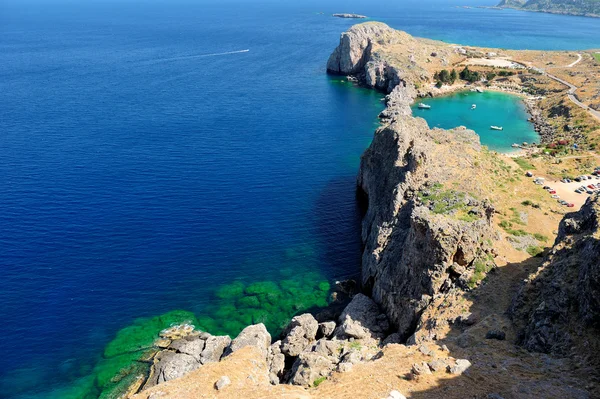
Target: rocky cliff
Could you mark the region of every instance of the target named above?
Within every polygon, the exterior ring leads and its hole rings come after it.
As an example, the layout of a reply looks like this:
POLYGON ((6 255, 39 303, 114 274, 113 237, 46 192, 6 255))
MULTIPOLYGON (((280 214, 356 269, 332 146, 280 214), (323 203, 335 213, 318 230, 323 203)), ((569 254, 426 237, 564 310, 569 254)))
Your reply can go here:
POLYGON ((541 267, 526 280, 514 301, 511 312, 516 323, 521 326, 520 343, 529 350, 564 355, 573 355, 573 350, 600 367, 600 201, 600 197, 596 196, 589 199, 580 211, 567 215, 560 224, 558 236, 554 245, 541 267))
POLYGON ((389 92, 386 110, 381 114, 383 125, 375 134, 372 144, 363 155, 358 180, 359 190, 367 206, 362 231, 364 250, 362 261, 362 286, 384 310, 401 338, 405 339, 414 334, 422 313, 431 304, 434 297, 447 294, 454 290, 468 289, 476 270, 489 270, 494 260, 488 243, 495 233, 492 224, 493 207, 488 202, 478 200, 472 193, 460 190, 461 182, 475 175, 477 159, 482 150, 475 132, 460 128, 449 131, 429 128, 424 120, 412 117, 409 105, 416 96, 415 81, 419 80, 419 67, 415 64, 405 70, 389 64, 377 53, 378 46, 402 43, 416 46, 413 38, 379 23, 368 23, 355 26, 342 35, 339 45, 329 59, 328 69, 331 73, 355 75, 362 84, 389 92))

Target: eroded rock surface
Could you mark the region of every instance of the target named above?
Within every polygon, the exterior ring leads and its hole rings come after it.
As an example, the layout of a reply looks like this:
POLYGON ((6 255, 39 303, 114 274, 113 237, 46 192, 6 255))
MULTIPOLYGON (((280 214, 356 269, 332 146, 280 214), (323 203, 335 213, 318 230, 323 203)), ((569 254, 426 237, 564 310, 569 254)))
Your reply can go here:
POLYGON ((581 210, 567 215, 560 224, 559 233, 554 246, 541 266, 525 283, 515 298, 512 308, 513 319, 522 326, 520 341, 525 348, 532 351, 568 355, 576 344, 585 344, 585 348, 580 348, 580 356, 584 356, 594 364, 600 367, 600 356, 598 352, 600 346, 600 270, 600 197, 596 195, 588 200, 581 210))

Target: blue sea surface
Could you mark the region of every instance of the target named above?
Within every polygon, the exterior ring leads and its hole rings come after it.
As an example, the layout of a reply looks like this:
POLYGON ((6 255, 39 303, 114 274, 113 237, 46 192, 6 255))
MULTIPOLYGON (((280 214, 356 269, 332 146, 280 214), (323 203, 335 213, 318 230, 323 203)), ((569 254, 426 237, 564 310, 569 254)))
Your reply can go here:
MULTIPOLYGON (((331 280, 357 276, 360 260, 360 217, 355 198, 356 174, 361 153, 368 146, 383 106, 380 93, 358 88, 325 74, 325 63, 343 31, 357 21, 330 18, 331 12, 359 12, 418 36, 468 44, 515 48, 563 49, 599 47, 600 20, 521 12, 455 8, 446 1, 321 2, 245 1, 127 1, 7 0, 0 3, 0 317, 4 324, 0 361, 0 398, 50 398, 60 388, 89 373, 106 343, 136 318, 183 308, 199 315, 209 311, 214 289, 241 277, 249 281, 280 279, 281 270, 292 267, 331 280)), ((492 1, 470 2, 489 5, 492 1)))

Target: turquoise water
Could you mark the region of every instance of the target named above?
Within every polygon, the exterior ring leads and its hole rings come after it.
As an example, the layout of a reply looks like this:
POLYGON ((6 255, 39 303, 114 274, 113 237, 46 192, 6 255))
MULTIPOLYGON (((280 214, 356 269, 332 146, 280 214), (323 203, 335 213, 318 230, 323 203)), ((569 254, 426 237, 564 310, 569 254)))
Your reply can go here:
POLYGON ((515 150, 510 145, 514 143, 531 142, 539 142, 539 135, 534 131, 532 123, 528 122, 528 115, 521 98, 515 95, 491 91, 481 93, 466 91, 440 97, 417 100, 412 107, 414 115, 425 119, 431 127, 436 127, 447 129, 459 126, 464 126, 475 131, 480 137, 481 142, 492 150, 507 153, 515 150), (419 102, 430 105, 432 109, 418 109, 419 102), (504 127, 502 131, 492 130, 491 125, 504 127), (470 109, 474 103, 477 109, 470 109))

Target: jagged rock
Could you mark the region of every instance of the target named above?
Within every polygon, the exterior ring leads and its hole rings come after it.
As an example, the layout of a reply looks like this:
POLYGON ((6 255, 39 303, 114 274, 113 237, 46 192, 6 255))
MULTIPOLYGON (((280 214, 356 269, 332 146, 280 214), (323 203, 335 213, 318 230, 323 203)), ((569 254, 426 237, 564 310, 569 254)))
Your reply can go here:
POLYGON ((506 334, 504 331, 500 330, 489 330, 486 334, 485 338, 488 339, 505 340, 506 336, 506 334))
POLYGON ((448 365, 447 362, 441 359, 435 359, 427 363, 432 372, 444 371, 447 370, 448 365))
POLYGON ((231 340, 229 336, 210 336, 206 339, 204 348, 201 354, 200 359, 201 363, 204 364, 218 362, 222 356, 226 348, 231 344, 231 340))
POLYGON ((299 316, 293 317, 283 334, 284 338, 281 345, 281 352, 285 355, 293 357, 297 356, 302 352, 315 340, 319 325, 315 318, 310 314, 304 314, 299 316))
POLYGON ((285 356, 281 352, 281 341, 277 341, 270 346, 269 351, 268 361, 269 371, 269 376, 270 382, 274 385, 279 384, 284 373, 285 363, 285 356))
POLYGON ((358 339, 367 338, 383 338, 386 332, 389 328, 389 323, 386 316, 381 313, 376 303, 365 295, 358 293, 344 310, 339 320, 340 324, 336 329, 335 335, 339 337, 350 337, 358 339))
POLYGON ((471 365, 471 364, 468 360, 464 359, 457 359, 455 365, 453 366, 449 366, 449 373, 459 375, 465 372, 471 365))
MULTIPOLYGON (((472 169, 472 159, 480 150, 479 140, 474 132, 463 129, 456 129, 452 131, 430 130, 425 121, 407 116, 399 116, 377 131, 371 145, 363 155, 358 182, 363 196, 368 202, 367 212, 363 220, 362 238, 365 245, 362 263, 363 287, 384 310, 404 340, 409 337, 415 325, 424 326, 428 325, 427 321, 419 322, 420 315, 431 304, 433 296, 455 289, 466 288, 469 278, 474 272, 474 264, 486 250, 495 234, 492 221, 493 209, 488 202, 482 201, 480 205, 484 216, 467 224, 450 216, 436 214, 415 197, 414 192, 432 186, 431 176, 439 177, 452 173, 443 160, 451 158, 462 172, 472 169), (456 263, 465 270, 459 275, 451 268, 456 263)), ((415 337, 415 342, 421 341, 415 337)))
POLYGON ((326 377, 333 371, 335 364, 328 358, 313 352, 305 352, 300 354, 292 366, 290 382, 295 385, 308 386, 306 387, 312 386, 315 380, 321 377, 326 377))
POLYGON ((353 363, 345 362, 341 362, 343 363, 339 363, 337 367, 337 371, 342 373, 351 371, 353 367, 353 363))
POLYGON ((420 345, 418 349, 421 353, 427 356, 430 356, 434 354, 435 353, 431 350, 425 345, 420 345))
POLYGON ((199 368, 201 365, 193 356, 183 353, 179 353, 169 350, 164 350, 156 355, 151 374, 144 387, 144 389, 181 377, 186 374, 199 368))
POLYGON ((333 321, 329 321, 327 322, 319 323, 319 329, 318 331, 321 336, 326 338, 330 338, 332 335, 336 327, 336 323, 333 321))
POLYGON ((327 67, 328 72, 337 74, 350 75, 362 72, 366 62, 370 55, 374 40, 382 40, 395 35, 395 31, 384 24, 370 22, 362 24, 355 25, 346 32, 341 35, 339 46, 334 51, 328 60, 327 67))
POLYGON ((272 384, 274 385, 278 384, 283 376, 284 372, 285 364, 285 356, 281 353, 273 356, 272 360, 270 361, 269 368, 269 377, 272 384))
POLYGON ((390 344, 399 344, 402 342, 400 334, 396 333, 393 333, 386 337, 382 343, 382 347, 383 346, 390 344))
MULTIPOLYGON (((572 337, 573 333, 587 336, 589 340, 595 340, 597 346, 600 329, 600 242, 597 238, 600 234, 600 198, 596 195, 589 198, 580 211, 566 215, 560 224, 557 238, 553 248, 547 255, 541 268, 523 285, 513 301, 510 312, 514 321, 521 327, 518 342, 531 351, 568 355, 578 344, 572 337)), ((588 352, 590 347, 587 343, 578 350, 588 352)), ((597 355, 595 359, 596 364, 600 364, 600 359, 597 355)))
POLYGON ((355 350, 350 350, 349 352, 345 353, 342 357, 342 361, 345 362, 349 363, 354 364, 360 363, 363 359, 362 355, 359 351, 355 350))
POLYGON ((222 376, 215 384, 215 388, 218 390, 221 390, 231 384, 231 382, 230 378, 226 376, 222 376))
POLYGON ((333 361, 337 361, 340 355, 341 345, 340 341, 334 341, 325 339, 321 339, 311 348, 311 352, 313 352, 330 359, 333 361))
POLYGON ((413 364, 411 370, 413 374, 417 376, 422 375, 432 374, 428 364, 424 362, 420 363, 417 363, 413 364))
POLYGON ((191 336, 185 338, 173 341, 169 347, 169 348, 178 352, 186 354, 192 356, 197 362, 202 363, 201 359, 201 355, 203 350, 205 346, 205 341, 199 338, 200 337, 191 336))
POLYGON ((268 356, 268 350, 271 344, 271 337, 263 323, 252 325, 247 327, 232 341, 230 346, 226 350, 224 355, 226 356, 246 346, 252 346, 258 349, 264 356, 266 360, 268 356))

